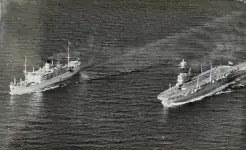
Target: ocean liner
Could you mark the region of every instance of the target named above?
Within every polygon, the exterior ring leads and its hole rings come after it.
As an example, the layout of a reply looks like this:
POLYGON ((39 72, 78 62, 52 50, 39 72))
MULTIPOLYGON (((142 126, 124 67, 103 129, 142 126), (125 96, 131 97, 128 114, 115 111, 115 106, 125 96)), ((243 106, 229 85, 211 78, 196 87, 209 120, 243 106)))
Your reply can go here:
POLYGON ((70 61, 70 48, 69 50, 70 41, 68 44, 68 49, 67 64, 60 64, 58 60, 56 64, 54 64, 52 60, 47 60, 44 66, 35 71, 33 67, 33 72, 28 72, 27 69, 26 56, 25 59, 25 63, 24 68, 25 66, 24 75, 24 79, 23 81, 21 77, 18 83, 16 80, 14 77, 14 81, 10 83, 9 88, 10 86, 10 90, 9 94, 12 95, 20 95, 28 93, 40 91, 53 85, 68 79, 80 71, 81 67, 81 62, 79 58, 77 58, 77 60, 70 61))
POLYGON ((187 69, 187 62, 183 60, 182 60, 180 64, 180 72, 178 76, 176 85, 174 86, 169 85, 169 89, 166 90, 158 95, 157 98, 162 101, 163 106, 165 107, 169 107, 173 106, 180 105, 198 100, 199 100, 205 97, 213 95, 222 90, 233 84, 238 80, 239 80, 242 75, 245 75, 246 71, 246 63, 243 63, 236 65, 229 61, 228 65, 225 65, 213 67, 211 61, 210 64, 211 68, 203 73, 202 66, 201 69, 201 73, 198 75, 194 77, 191 76, 191 69, 187 69))

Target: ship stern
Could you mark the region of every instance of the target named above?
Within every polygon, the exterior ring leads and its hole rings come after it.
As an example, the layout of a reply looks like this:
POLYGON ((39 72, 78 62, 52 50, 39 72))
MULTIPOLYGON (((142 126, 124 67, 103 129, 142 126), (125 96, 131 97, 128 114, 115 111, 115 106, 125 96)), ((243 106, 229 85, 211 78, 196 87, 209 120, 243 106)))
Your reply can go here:
POLYGON ((14 95, 15 91, 15 86, 12 84, 10 84, 9 87, 10 91, 9 92, 10 95, 14 95))
POLYGON ((10 90, 9 94, 12 95, 20 95, 30 92, 30 90, 28 90, 25 86, 21 86, 9 85, 10 90))
POLYGON ((18 86, 13 85, 9 85, 10 90, 9 94, 12 95, 18 95, 19 94, 18 90, 19 92, 18 87, 18 86))

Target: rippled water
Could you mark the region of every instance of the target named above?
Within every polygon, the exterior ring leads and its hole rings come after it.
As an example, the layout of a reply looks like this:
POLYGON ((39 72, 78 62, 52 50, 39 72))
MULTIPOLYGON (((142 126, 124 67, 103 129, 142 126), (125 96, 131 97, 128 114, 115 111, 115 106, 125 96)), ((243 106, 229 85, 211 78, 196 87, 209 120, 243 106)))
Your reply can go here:
POLYGON ((246 125, 245 121, 246 103, 245 89, 239 89, 232 92, 215 96, 193 103, 169 109, 164 108, 156 96, 168 87, 169 83, 175 84, 177 72, 177 65, 182 58, 188 60, 193 69, 193 73, 198 73, 201 63, 206 70, 210 59, 214 65, 225 64, 229 60, 236 62, 245 61, 246 51, 246 15, 244 5, 238 2, 225 0, 199 2, 194 0, 182 1, 152 1, 148 0, 136 1, 105 0, 101 1, 58 0, 44 1, 24 1, 9 2, 4 9, 6 11, 1 23, 0 80, 0 149, 120 149, 246 149, 246 125), (38 67, 44 63, 45 59, 50 58, 65 61, 67 41, 72 43, 72 56, 81 58, 85 67, 80 74, 68 81, 66 86, 43 92, 18 96, 9 96, 8 91, 8 85, 12 78, 22 76, 24 55, 28 58, 29 70, 33 66, 38 67), (99 80, 84 80, 92 78, 99 80))

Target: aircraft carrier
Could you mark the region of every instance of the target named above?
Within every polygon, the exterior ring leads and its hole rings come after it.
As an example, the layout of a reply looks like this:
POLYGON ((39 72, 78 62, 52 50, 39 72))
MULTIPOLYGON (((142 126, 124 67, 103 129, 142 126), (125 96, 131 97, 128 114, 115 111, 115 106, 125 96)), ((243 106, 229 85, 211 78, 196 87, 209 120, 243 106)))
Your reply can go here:
POLYGON ((233 63, 229 61, 228 65, 219 66, 213 67, 210 61, 210 64, 211 68, 203 73, 201 66, 201 74, 198 75, 194 77, 191 77, 191 72, 190 74, 191 69, 190 68, 188 72, 187 65, 187 64, 183 59, 180 65, 180 72, 178 76, 177 82, 175 86, 171 86, 166 90, 158 95, 157 99, 161 100, 164 107, 169 107, 173 106, 180 105, 198 100, 199 100, 205 97, 213 95, 238 81, 242 75, 246 74, 246 63, 242 63, 237 65, 233 65, 233 63))
POLYGON ((47 60, 47 61, 44 66, 35 71, 33 67, 33 72, 27 72, 26 56, 25 58, 25 62, 24 79, 23 81, 21 77, 18 83, 16 80, 16 78, 14 78, 14 82, 11 82, 9 86, 10 90, 9 94, 12 95, 20 95, 33 92, 39 92, 53 85, 68 79, 79 72, 81 68, 81 62, 79 58, 76 59, 78 60, 70 61, 69 48, 70 42, 68 45, 68 51, 67 64, 60 64, 59 61, 55 64, 51 60, 47 60))

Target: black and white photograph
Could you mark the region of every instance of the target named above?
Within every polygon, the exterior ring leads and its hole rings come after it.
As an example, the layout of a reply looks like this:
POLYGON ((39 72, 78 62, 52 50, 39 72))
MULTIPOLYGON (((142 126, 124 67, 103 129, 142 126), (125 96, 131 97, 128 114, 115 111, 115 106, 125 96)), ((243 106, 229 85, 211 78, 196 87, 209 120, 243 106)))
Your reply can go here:
POLYGON ((221 150, 246 150, 246 0, 0 0, 0 146, 0 150, 221 150))

